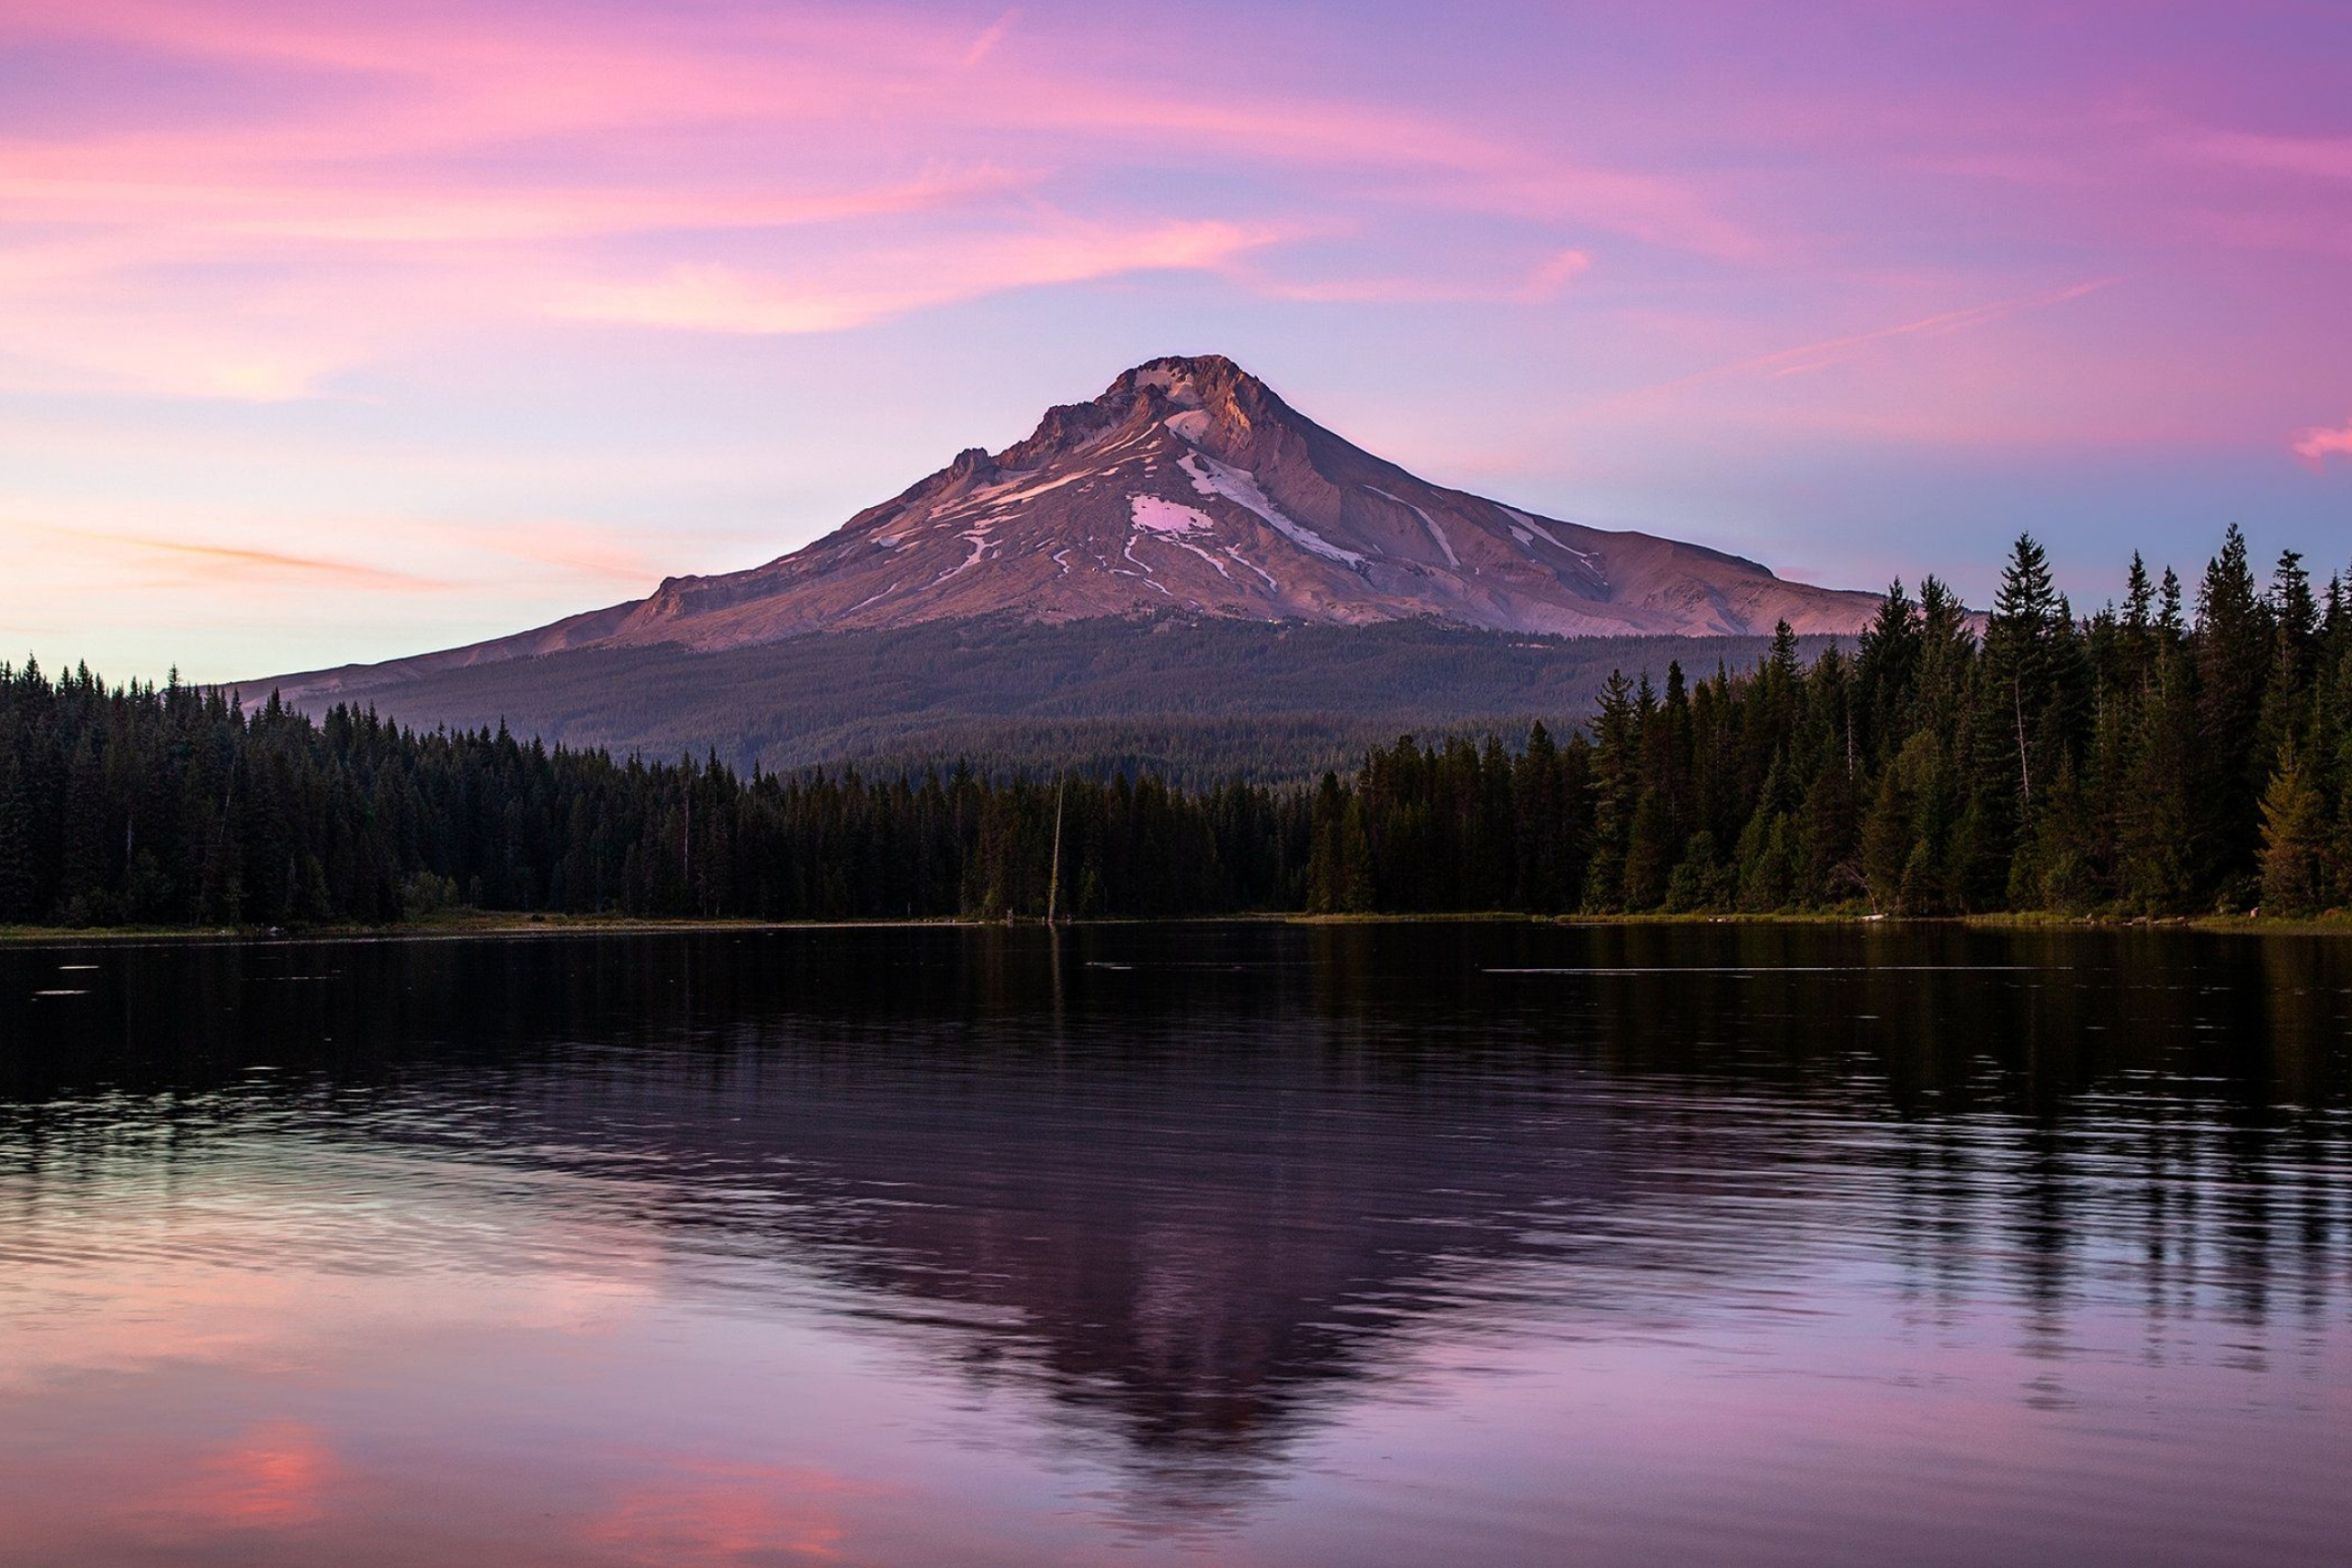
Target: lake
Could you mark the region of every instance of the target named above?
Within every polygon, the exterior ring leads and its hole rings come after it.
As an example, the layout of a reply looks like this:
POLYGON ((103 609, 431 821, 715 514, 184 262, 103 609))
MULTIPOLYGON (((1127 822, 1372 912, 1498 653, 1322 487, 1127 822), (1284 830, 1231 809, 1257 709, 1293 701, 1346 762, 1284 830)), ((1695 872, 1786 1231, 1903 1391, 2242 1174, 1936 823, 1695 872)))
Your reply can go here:
POLYGON ((723 931, 339 942, 89 944, 0 949, 0 1563, 15 1565, 1199 1564, 2289 1564, 2346 1562, 2352 1515, 2352 942, 2293 936, 1917 927, 1217 926, 723 931))

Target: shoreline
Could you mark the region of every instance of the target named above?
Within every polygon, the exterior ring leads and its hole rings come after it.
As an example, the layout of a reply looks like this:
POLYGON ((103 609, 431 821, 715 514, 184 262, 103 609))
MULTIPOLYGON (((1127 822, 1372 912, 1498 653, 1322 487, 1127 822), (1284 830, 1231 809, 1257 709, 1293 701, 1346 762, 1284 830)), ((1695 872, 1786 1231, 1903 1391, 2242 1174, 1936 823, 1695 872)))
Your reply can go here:
MULTIPOLYGON (((1263 923, 1324 927, 1453 924, 1518 924, 1590 928, 1740 926, 1764 927, 1949 928, 1994 931, 2186 931, 2245 935, 2352 936, 2352 911, 2332 911, 2313 918, 2230 915, 2154 917, 2072 916, 2041 912, 1916 917, 1831 912, 1557 914, 1496 910, 1312 914, 1292 911, 1249 911, 1159 919, 1066 919, 1064 927, 1263 923)), ((447 941, 494 938, 612 935, 752 933, 777 931, 952 929, 1008 929, 1008 921, 962 917, 852 920, 775 920, 752 918, 684 918, 483 913, 389 924, 308 927, 92 927, 0 926, 0 947, 148 942, 267 943, 447 941)), ((1043 921, 1026 918, 1010 923, 1010 929, 1036 930, 1043 921)))

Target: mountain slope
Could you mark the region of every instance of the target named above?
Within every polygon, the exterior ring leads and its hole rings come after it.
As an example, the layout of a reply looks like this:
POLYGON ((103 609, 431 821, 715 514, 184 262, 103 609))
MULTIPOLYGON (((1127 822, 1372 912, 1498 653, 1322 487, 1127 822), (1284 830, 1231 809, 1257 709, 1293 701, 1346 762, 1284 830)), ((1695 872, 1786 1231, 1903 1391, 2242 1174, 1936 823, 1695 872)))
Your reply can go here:
POLYGON ((651 596, 483 644, 379 666, 348 667, 270 682, 296 699, 392 690, 431 672, 577 649, 675 646, 706 651, 769 644, 818 632, 885 629, 990 615, 1049 624, 1167 612, 1214 618, 1349 626, 1425 617, 1485 630, 1568 636, 1757 636, 1784 619, 1800 633, 1851 633, 1871 616, 1875 597, 1784 581, 1756 562, 1644 534, 1586 528, 1429 483, 1312 423, 1227 358, 1162 358, 1125 373, 1097 400, 1050 409, 1031 437, 994 456, 978 448, 801 550, 741 573, 665 580, 651 596))
MULTIPOLYGON (((670 646, 584 649, 523 660, 408 671, 401 682, 356 698, 417 728, 508 728, 549 742, 671 759, 685 754, 775 772, 850 764, 886 775, 965 761, 993 773, 1144 773, 1205 787, 1237 778, 1284 783, 1354 767, 1366 750, 1408 731, 1428 738, 1497 733, 1515 742, 1537 718, 1564 732, 1586 716, 1613 668, 1662 683, 1674 660, 1693 678, 1758 663, 1770 639, 1747 637, 1547 638, 1452 627, 1425 619, 1350 627, 1166 615, 1049 625, 1001 616, 806 637, 777 644, 705 651, 670 646)), ((313 716, 349 695, 313 694, 296 701, 313 716)), ((1830 639, 1805 638, 1802 656, 1815 657, 1830 639)))

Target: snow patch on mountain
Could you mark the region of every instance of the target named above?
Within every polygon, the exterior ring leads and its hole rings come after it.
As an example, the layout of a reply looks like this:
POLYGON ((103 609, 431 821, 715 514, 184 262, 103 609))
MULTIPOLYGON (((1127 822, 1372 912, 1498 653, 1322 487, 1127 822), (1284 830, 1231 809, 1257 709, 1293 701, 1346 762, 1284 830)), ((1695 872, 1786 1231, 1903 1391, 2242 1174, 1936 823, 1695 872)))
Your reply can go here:
POLYGON ((887 596, 897 590, 900 585, 900 580, 894 580, 888 586, 854 605, 849 613, 863 609, 887 596))
POLYGON ((1368 564, 1365 556, 1333 545, 1321 536, 1287 516, 1262 493, 1254 475, 1226 466, 1204 453, 1185 453, 1178 464, 1192 479, 1196 491, 1204 495, 1217 495, 1252 513, 1292 541, 1313 553, 1357 570, 1368 564))
POLYGON ((1228 581, 1232 581, 1232 575, 1220 561, 1197 546, 1180 536, 1156 536, 1159 542, 1170 545, 1190 552, 1200 558, 1216 571, 1220 577, 1228 581))
POLYGON ((1198 509, 1156 496, 1137 494, 1130 497, 1132 522, 1136 529, 1157 534, 1178 535, 1209 531, 1215 527, 1214 519, 1198 509))
POLYGON ((1270 591, 1278 592, 1280 589, 1279 581, 1255 562, 1241 555, 1236 547, 1227 546, 1223 552, 1229 558, 1255 573, 1265 581, 1270 591))
MULTIPOLYGON (((1535 518, 1522 512, 1498 504, 1496 509, 1513 523, 1513 534, 1519 535, 1522 529, 1569 554, 1589 562, 1599 559, 1596 553, 1567 546, 1535 518)), ((1522 544, 1530 541, 1522 537, 1522 544)))
POLYGON ((970 552, 964 560, 940 573, 933 581, 932 586, 935 587, 955 578, 977 564, 990 548, 989 527, 985 524, 977 528, 956 536, 970 544, 970 552))
MULTIPOLYGON (((963 510, 985 501, 988 511, 999 511, 1092 476, 1088 471, 1080 470, 1029 487, 1001 494, 1001 487, 993 485, 976 491, 955 510, 963 510)), ((1030 477, 1024 474, 1009 482, 1017 484, 1020 479, 1030 477)))

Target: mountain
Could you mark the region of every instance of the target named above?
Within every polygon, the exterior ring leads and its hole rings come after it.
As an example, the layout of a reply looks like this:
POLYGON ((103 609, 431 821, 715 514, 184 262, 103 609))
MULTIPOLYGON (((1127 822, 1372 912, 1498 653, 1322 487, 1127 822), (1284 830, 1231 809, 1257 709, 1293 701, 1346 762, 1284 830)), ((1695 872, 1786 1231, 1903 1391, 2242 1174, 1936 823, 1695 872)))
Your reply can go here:
POLYGON ((352 666, 251 684, 302 700, 397 687, 424 673, 574 650, 673 646, 702 652, 769 644, 820 632, 872 631, 998 615, 1045 625, 1169 613, 1213 619, 1352 626, 1420 618, 1500 632, 1572 637, 1767 635, 1783 619, 1801 634, 1852 633, 1874 612, 1875 596, 1784 581, 1755 561, 1645 534, 1586 528, 1428 482, 1317 425, 1227 358, 1212 356, 1160 358, 1122 374, 1099 399, 1049 409, 1031 436, 994 455, 977 448, 802 549, 741 573, 666 579, 651 595, 494 641, 378 666, 352 666))
POLYGON ((503 726, 550 742, 665 756, 689 752, 775 771, 852 762, 886 771, 968 761, 992 770, 1149 771, 1199 784, 1231 777, 1294 779, 1348 765, 1400 732, 1523 735, 1530 720, 1577 724, 1612 668, 1662 681, 1674 660, 1694 673, 1753 662, 1781 619, 1815 650, 1871 617, 1875 597, 1784 581, 1756 562, 1645 534, 1589 529, 1426 482, 1310 422, 1227 358, 1159 359, 1121 375, 1098 400, 1050 409, 1030 437, 995 455, 976 449, 803 549, 742 573, 665 580, 653 594, 496 640, 420 657, 243 683, 249 702, 272 693, 314 715, 341 701, 368 705, 417 728, 503 726))

